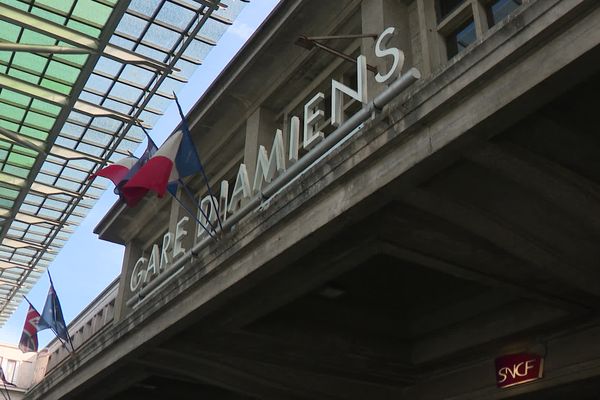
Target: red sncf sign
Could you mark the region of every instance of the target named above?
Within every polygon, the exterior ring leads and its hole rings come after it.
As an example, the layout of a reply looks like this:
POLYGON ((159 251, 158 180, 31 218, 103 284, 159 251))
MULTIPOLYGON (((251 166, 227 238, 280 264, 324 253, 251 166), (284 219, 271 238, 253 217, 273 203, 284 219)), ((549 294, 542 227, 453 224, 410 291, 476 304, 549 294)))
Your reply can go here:
POLYGON ((543 358, 538 355, 522 353, 523 354, 513 354, 500 357, 495 360, 496 368, 496 380, 498 388, 504 388, 536 380, 542 377, 543 371, 543 358))

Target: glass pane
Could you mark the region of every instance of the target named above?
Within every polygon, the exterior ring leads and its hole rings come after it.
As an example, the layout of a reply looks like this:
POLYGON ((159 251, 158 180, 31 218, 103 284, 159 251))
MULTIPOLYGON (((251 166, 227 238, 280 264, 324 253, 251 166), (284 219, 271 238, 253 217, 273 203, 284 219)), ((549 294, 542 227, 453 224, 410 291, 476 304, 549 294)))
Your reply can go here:
POLYGON ((61 108, 55 105, 36 99, 34 99, 32 105, 32 107, 36 108, 42 111, 49 113, 49 114, 58 115, 61 109, 61 108))
MULTIPOLYGON (((179 38, 179 35, 171 31, 154 24, 149 28, 144 37, 145 40, 169 49, 173 47, 179 38)), ((165 56, 161 56, 162 59, 165 56)))
POLYGON ((437 7, 438 19, 440 21, 454 10, 466 0, 438 0, 436 3, 437 7))
POLYGON ((496 0, 491 2, 487 9, 489 26, 493 26, 505 18, 510 14, 517 8, 522 4, 522 0, 496 0))
POLYGON ((0 94, 0 97, 9 100, 9 101, 23 105, 27 105, 30 103, 31 97, 6 89, 3 89, 0 94))
POLYGON ((44 140, 48 137, 48 133, 40 130, 25 126, 20 129, 20 133, 32 137, 36 139, 44 140))
POLYGON ((185 9, 172 3, 166 2, 162 7, 157 17, 157 19, 177 27, 183 27, 187 25, 194 17, 194 13, 190 10, 185 9))
POLYGON ((81 66, 86 62, 88 55, 84 54, 58 54, 53 56, 56 59, 61 59, 71 63, 73 63, 81 66))
POLYGON ((8 382, 13 383, 15 375, 16 367, 16 361, 14 360, 7 360, 7 365, 5 373, 5 376, 8 382))
POLYGON ((12 200, 16 199, 19 193, 17 190, 15 190, 3 187, 0 187, 0 196, 7 199, 12 199, 12 200))
POLYGON ((11 77, 17 78, 30 83, 37 84, 39 81, 39 76, 35 75, 21 71, 14 69, 10 69, 8 73, 8 75, 13 76, 11 77))
POLYGON ((57 92, 67 95, 70 93, 71 87, 69 86, 64 85, 57 82, 46 79, 42 79, 41 86, 51 90, 57 92))
POLYGON ((66 18, 58 14, 41 9, 37 7, 33 7, 31 13, 40 17, 46 20, 53 22, 57 24, 63 25, 66 19, 66 18))
MULTIPOLYGON (((3 209, 9 209, 13 207, 14 202, 0 197, 0 208, 3 209)), ((1 192, 0 194, 1 196, 1 192)))
POLYGON ((25 113, 23 109, 8 105, 0 102, 0 114, 3 115, 9 115, 14 118, 21 120, 23 118, 24 114, 25 113))
POLYGON ((12 164, 16 166, 20 166, 26 168, 30 168, 32 167, 35 160, 33 158, 18 154, 12 153, 8 156, 8 161, 12 164))
POLYGON ((10 42, 16 43, 18 35, 21 29, 19 26, 4 21, 0 21, 0 39, 10 42))
POLYGON ((48 6, 58 10, 65 14, 69 12, 72 6, 73 2, 73 0, 62 0, 58 1, 54 0, 36 0, 35 2, 36 4, 40 4, 48 6))
POLYGON ((472 18, 469 20, 459 28, 449 35, 446 38, 447 57, 450 59, 463 50, 476 40, 476 35, 474 22, 472 18))
POLYGON ((97 38, 100 34, 100 30, 93 27, 89 25, 78 22, 73 20, 69 20, 68 24, 67 22, 67 27, 74 29, 86 35, 91 36, 97 38))
POLYGON ((23 168, 9 165, 5 165, 4 171, 10 174, 23 178, 27 178, 29 174, 30 170, 30 168, 23 168))
POLYGON ((122 18, 119 24, 117 31, 125 33, 131 35, 136 36, 140 36, 143 32, 143 31, 147 24, 145 20, 135 17, 129 14, 125 14, 122 18))
POLYGON ((27 115, 25 122, 35 126, 47 129, 51 129, 56 119, 47 116, 36 113, 30 111, 27 115))
POLYGON ((129 6, 129 8, 136 11, 146 15, 151 16, 154 12, 159 4, 159 0, 132 0, 129 6))
POLYGON ((58 62, 52 61, 49 65, 46 73, 49 75, 71 83, 75 82, 78 76, 80 71, 74 67, 68 66, 58 62))
POLYGON ((26 52, 15 52, 13 60, 13 64, 24 67, 33 72, 39 73, 43 72, 48 60, 44 57, 34 54, 26 52))
POLYGON ((78 0, 78 1, 73 14, 86 20, 91 21, 100 25, 104 25, 108 19, 112 10, 110 8, 99 3, 91 0, 78 0))
POLYGON ((55 45, 56 40, 46 35, 29 30, 26 29, 23 33, 21 38, 20 43, 27 44, 50 45, 55 45))

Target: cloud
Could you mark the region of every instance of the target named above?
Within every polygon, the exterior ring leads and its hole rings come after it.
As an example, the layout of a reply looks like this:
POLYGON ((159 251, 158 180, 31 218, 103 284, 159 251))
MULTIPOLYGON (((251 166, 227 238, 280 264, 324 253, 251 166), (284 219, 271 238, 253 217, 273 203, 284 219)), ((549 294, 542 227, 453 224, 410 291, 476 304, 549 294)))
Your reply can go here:
POLYGON ((242 22, 243 23, 235 23, 229 28, 229 32, 236 36, 245 41, 250 38, 250 36, 254 33, 255 29, 251 26, 247 24, 242 22))

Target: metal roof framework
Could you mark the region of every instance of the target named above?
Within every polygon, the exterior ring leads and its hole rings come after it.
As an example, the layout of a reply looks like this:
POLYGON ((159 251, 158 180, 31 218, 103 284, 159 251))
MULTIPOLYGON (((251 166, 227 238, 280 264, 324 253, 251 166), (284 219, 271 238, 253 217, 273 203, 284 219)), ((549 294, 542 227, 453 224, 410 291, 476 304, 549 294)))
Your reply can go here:
POLYGON ((246 1, 230 0, 0 0, 0 326, 4 324, 55 257, 106 187, 87 178, 108 162, 124 157, 144 140, 144 135, 139 125, 151 128, 172 100, 174 94, 187 80, 241 10, 246 1))

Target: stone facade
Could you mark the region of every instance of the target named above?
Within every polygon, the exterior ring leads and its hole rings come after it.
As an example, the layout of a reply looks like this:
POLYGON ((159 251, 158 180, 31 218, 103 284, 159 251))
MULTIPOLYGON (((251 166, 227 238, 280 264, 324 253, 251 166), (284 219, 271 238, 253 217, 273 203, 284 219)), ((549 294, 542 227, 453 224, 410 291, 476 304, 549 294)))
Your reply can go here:
MULTIPOLYGON (((215 241, 199 233, 192 219, 175 201, 148 197, 134 210, 117 203, 96 229, 101 239, 123 244, 126 250, 111 322, 83 340, 77 357, 58 363, 28 395, 27 399, 159 399, 168 395, 183 399, 210 396, 217 399, 483 399, 594 398, 600 387, 598 239, 600 232, 600 172, 595 105, 599 86, 600 3, 585 0, 489 1, 380 0, 284 1, 188 114, 192 133, 220 204, 234 199, 243 164, 251 185, 262 145, 269 156, 279 128, 286 153, 294 141, 293 117, 318 112, 306 107, 322 92, 322 123, 314 125, 328 137, 343 137, 295 174, 290 172, 319 147, 299 149, 298 161, 286 160, 285 171, 278 171, 272 184, 240 198, 239 208, 224 216, 224 229, 215 241), (299 37, 380 34, 390 25, 399 28, 389 44, 405 51, 404 77, 413 66, 422 77, 377 107, 373 99, 385 98, 390 88, 367 74, 367 105, 345 95, 341 109, 346 122, 337 127, 330 124, 332 79, 355 89, 360 75, 356 65, 317 48, 309 50, 294 44, 299 37), (533 354, 546 360, 541 379, 504 389, 498 387, 494 360, 508 354, 533 354), (369 106, 368 118, 347 126, 369 106)), ((327 40, 326 44, 385 72, 390 61, 374 55, 374 37, 327 40)), ((198 176, 187 182, 200 201, 208 194, 198 176)))
POLYGON ((0 367, 1 367, 7 382, 6 389, 0 381, 0 387, 3 392, 8 390, 10 398, 14 400, 22 400, 27 390, 42 380, 46 371, 47 357, 47 351, 42 351, 38 353, 22 353, 20 349, 14 345, 0 344, 0 367))

